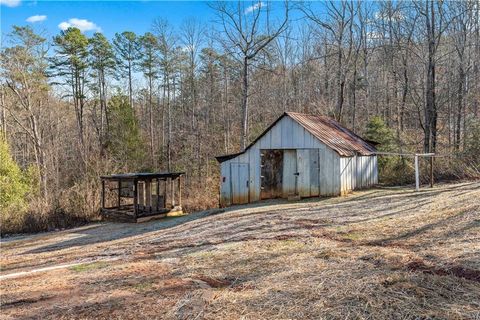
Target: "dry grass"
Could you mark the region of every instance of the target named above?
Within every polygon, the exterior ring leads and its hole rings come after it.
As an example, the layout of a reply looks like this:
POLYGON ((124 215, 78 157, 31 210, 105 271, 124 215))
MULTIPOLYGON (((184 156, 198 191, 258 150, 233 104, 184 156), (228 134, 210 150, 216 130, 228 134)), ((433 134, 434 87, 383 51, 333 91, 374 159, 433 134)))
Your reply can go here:
POLYGON ((480 182, 443 185, 417 194, 405 189, 377 189, 358 192, 347 197, 305 201, 296 203, 274 202, 230 209, 223 213, 207 212, 136 225, 114 224, 96 224, 72 230, 8 240, 2 243, 1 275, 66 263, 80 263, 73 267, 26 274, 1 280, 2 306, 0 319, 260 319, 480 319, 480 182))

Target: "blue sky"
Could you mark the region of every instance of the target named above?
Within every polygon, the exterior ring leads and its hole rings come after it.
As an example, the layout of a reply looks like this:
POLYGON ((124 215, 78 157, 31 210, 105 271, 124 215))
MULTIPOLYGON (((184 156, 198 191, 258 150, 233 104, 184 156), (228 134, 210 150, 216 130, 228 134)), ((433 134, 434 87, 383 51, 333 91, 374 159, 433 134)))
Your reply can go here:
POLYGON ((215 17, 205 1, 44 1, 0 0, 1 31, 2 35, 9 33, 13 25, 30 25, 40 31, 45 30, 49 36, 57 35, 61 27, 72 26, 79 26, 85 30, 85 34, 90 35, 97 30, 101 30, 110 39, 116 32, 131 31, 142 34, 150 30, 152 19, 159 17, 166 18, 175 27, 179 26, 184 19, 194 17, 201 21, 208 23, 215 17))

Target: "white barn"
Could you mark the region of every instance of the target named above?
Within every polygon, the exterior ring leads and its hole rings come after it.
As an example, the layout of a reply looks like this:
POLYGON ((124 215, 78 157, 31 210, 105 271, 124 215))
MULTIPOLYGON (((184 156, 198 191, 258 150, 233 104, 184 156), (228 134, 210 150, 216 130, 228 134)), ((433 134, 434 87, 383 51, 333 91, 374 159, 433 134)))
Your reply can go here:
POLYGON ((356 189, 369 187, 378 183, 378 171, 376 150, 373 144, 365 140, 328 117, 286 112, 269 127, 241 153, 215 157, 221 166, 220 206, 253 202, 265 199, 275 198, 333 196, 342 195, 356 189))

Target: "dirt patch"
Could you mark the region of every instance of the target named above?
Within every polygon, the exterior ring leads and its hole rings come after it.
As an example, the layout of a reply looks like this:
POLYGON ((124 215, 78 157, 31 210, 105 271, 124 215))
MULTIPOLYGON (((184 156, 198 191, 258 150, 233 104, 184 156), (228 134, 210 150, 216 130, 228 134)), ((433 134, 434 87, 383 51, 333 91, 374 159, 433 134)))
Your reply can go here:
POLYGON ((297 235, 285 234, 281 235, 277 235, 270 239, 277 240, 281 240, 281 241, 285 240, 289 240, 297 238, 300 238, 297 235))
POLYGON ((204 275, 203 275, 192 277, 195 279, 200 280, 204 282, 213 288, 223 288, 231 286, 234 282, 234 280, 233 279, 229 279, 223 278, 224 279, 215 278, 204 275))
POLYGON ((306 229, 313 229, 321 227, 328 225, 331 221, 330 220, 322 219, 297 219, 293 222, 297 225, 302 227, 306 229))
POLYGON ((347 244, 353 245, 354 242, 355 241, 347 237, 341 236, 347 234, 345 233, 336 233, 331 231, 325 230, 320 230, 318 231, 312 232, 311 236, 317 238, 322 238, 337 242, 341 242, 347 244))
POLYGON ((18 306, 18 305, 31 304, 51 299, 55 296, 52 295, 43 295, 37 298, 24 298, 7 302, 2 302, 1 307, 2 309, 7 308, 18 306))
POLYGON ((406 269, 410 271, 421 272, 426 274, 430 274, 442 276, 453 276, 477 282, 480 282, 480 271, 472 269, 457 265, 448 268, 435 266, 429 266, 424 262, 420 260, 415 260, 406 265, 406 269))
POLYGON ((411 250, 413 249, 414 245, 412 244, 397 242, 376 241, 375 241, 366 241, 359 244, 363 245, 376 247, 374 246, 383 247, 396 248, 400 249, 411 250))

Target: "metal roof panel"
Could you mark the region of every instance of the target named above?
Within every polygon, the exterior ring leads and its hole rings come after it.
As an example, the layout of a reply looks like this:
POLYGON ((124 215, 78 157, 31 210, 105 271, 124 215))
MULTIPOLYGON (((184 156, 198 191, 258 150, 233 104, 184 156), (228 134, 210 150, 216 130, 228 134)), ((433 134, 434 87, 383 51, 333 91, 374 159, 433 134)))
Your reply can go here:
POLYGON ((251 147, 277 123, 285 116, 288 116, 304 128, 320 141, 335 151, 342 156, 368 155, 372 155, 376 153, 376 149, 374 144, 365 140, 333 119, 325 116, 307 114, 292 112, 286 112, 275 121, 242 152, 216 157, 220 163, 231 159, 243 153, 251 147))
POLYGON ((370 155, 375 154, 376 150, 374 146, 363 139, 352 131, 344 127, 339 123, 333 119, 323 116, 289 112, 285 113, 298 123, 319 140, 343 156, 353 156, 357 154, 364 155, 370 155))

